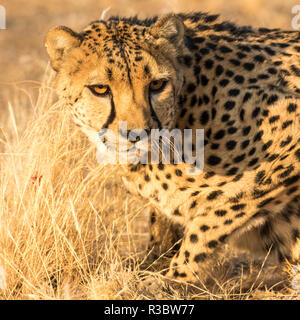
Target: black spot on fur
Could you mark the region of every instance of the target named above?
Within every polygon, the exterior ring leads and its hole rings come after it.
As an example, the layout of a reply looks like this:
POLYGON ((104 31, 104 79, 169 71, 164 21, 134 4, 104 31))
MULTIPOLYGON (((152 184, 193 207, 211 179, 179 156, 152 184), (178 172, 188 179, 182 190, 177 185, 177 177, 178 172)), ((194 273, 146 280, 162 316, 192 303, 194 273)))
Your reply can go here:
POLYGON ((212 241, 208 242, 207 246, 210 248, 216 248, 218 246, 218 242, 215 240, 210 240, 212 241))
POLYGON ((190 242, 194 243, 198 242, 198 236, 195 234, 191 234, 190 237, 190 242))
POLYGON ((207 196, 207 200, 216 200, 214 199, 218 198, 219 195, 223 194, 223 191, 221 190, 217 190, 212 192, 207 196))
POLYGON ((201 254, 197 254, 194 258, 194 260, 196 263, 203 262, 206 258, 206 254, 204 253, 199 253, 201 254))
POLYGON ((211 155, 207 160, 207 162, 208 164, 213 166, 217 165, 221 162, 221 158, 217 157, 218 156, 211 155))
POLYGON ((216 216, 225 216, 227 213, 227 211, 225 210, 216 210, 215 213, 216 216))

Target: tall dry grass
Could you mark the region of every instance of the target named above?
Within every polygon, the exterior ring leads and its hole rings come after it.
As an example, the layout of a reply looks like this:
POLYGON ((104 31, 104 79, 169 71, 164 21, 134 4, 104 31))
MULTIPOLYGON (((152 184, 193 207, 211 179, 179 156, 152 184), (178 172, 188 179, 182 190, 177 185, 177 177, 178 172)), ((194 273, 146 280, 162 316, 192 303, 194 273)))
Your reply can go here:
POLYGON ((141 245, 133 242, 133 238, 146 238, 145 230, 136 223, 133 231, 132 219, 142 211, 143 207, 136 206, 132 211, 132 200, 126 196, 119 184, 118 176, 114 170, 97 167, 93 149, 71 121, 69 115, 59 103, 53 103, 53 92, 48 78, 40 87, 37 102, 31 106, 33 117, 29 121, 26 129, 22 135, 18 128, 15 111, 21 107, 8 103, 7 123, 12 124, 2 131, 2 144, 0 186, 0 265, 4 267, 6 275, 6 290, 0 290, 0 297, 4 299, 35 298, 39 299, 66 298, 82 298, 95 297, 112 298, 107 281, 114 279, 121 282, 113 285, 115 298, 122 295, 117 288, 124 290, 130 277, 123 277, 126 273, 126 260, 135 257, 137 253, 143 249, 141 245), (126 250, 121 246, 126 241, 126 250))
POLYGON ((141 268, 145 256, 148 239, 147 214, 147 203, 140 202, 127 194, 120 183, 120 178, 115 167, 99 167, 95 160, 95 150, 72 122, 69 114, 59 102, 55 102, 56 98, 52 88, 53 73, 47 69, 44 81, 38 85, 38 96, 36 100, 25 89, 21 95, 26 95, 29 106, 25 111, 20 104, 23 100, 14 99, 8 102, 6 117, 2 118, 0 176, 0 299, 213 299, 297 299, 297 293, 281 280, 290 278, 287 274, 282 278, 277 278, 278 270, 274 266, 269 269, 263 264, 243 264, 240 256, 224 256, 220 261, 218 270, 212 281, 197 288, 191 287, 166 285, 160 272, 141 268), (165 289, 159 292, 153 287, 144 287, 142 279, 148 276, 156 277, 155 284, 161 285, 165 289), (265 279, 272 280, 269 285, 265 279))

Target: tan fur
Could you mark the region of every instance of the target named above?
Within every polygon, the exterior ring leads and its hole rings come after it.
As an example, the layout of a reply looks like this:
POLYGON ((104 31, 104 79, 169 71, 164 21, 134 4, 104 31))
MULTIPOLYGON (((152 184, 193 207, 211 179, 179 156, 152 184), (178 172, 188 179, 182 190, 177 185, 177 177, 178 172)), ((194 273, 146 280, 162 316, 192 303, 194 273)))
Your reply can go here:
MULTIPOLYGON (((239 28, 232 24, 220 21, 218 17, 197 13, 191 15, 171 14, 149 22, 130 19, 113 19, 91 23, 80 35, 61 27, 49 32, 46 42, 47 49, 54 68, 58 71, 56 83, 58 92, 74 116, 74 120, 98 147, 99 144, 97 133, 104 125, 118 134, 118 121, 127 121, 128 129, 180 128, 205 129, 205 170, 199 175, 186 175, 187 164, 125 166, 124 179, 129 189, 149 200, 158 211, 168 216, 168 220, 181 225, 185 230, 180 250, 173 257, 168 275, 184 281, 195 281, 204 275, 200 273, 226 242, 258 254, 265 254, 269 251, 281 261, 288 259, 295 262, 299 257, 300 218, 299 203, 299 163, 300 159, 299 138, 300 49, 298 32, 288 32, 277 30, 239 28), (107 84, 111 91, 111 96, 95 97, 86 86, 107 84), (162 92, 154 95, 149 92, 150 81, 166 79, 166 85, 162 92), (151 105, 155 112, 156 119, 151 110, 151 105)), ((161 219, 153 219, 152 245, 161 244, 162 234, 168 234, 161 225, 161 219), (157 230, 162 228, 161 236, 157 230)), ((171 237, 172 241, 178 240, 177 236, 171 237)), ((166 240, 166 250, 171 246, 166 240)))

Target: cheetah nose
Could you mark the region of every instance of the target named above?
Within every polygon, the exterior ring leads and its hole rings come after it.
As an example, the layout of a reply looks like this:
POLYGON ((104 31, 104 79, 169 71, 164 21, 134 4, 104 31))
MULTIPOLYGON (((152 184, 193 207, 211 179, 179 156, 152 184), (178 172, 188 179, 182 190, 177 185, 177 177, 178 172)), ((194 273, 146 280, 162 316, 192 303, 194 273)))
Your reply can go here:
POLYGON ((151 130, 149 129, 132 129, 134 130, 130 130, 124 131, 120 130, 119 132, 122 137, 126 138, 131 141, 135 143, 146 139, 149 135, 151 130))
POLYGON ((132 141, 134 143, 142 142, 148 140, 147 138, 149 137, 150 133, 150 129, 145 129, 141 130, 131 130, 128 137, 130 141, 132 141))

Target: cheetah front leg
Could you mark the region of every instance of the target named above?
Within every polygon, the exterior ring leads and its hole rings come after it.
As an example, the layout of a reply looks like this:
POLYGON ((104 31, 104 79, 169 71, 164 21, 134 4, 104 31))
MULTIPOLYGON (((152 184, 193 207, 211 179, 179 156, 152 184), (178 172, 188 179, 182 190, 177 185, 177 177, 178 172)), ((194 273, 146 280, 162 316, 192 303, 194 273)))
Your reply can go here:
POLYGON ((170 259, 179 249, 180 245, 183 235, 183 231, 182 227, 174 223, 164 215, 159 212, 158 210, 153 208, 150 213, 150 241, 148 249, 149 253, 148 258, 148 263, 157 260, 162 260, 158 258, 170 259))
POLYGON ((175 279, 181 281, 196 282, 205 280, 212 270, 211 268, 214 260, 218 257, 218 252, 222 247, 226 241, 236 230, 244 225, 255 213, 246 214, 245 212, 239 212, 235 211, 231 212, 227 209, 220 209, 213 212, 204 217, 196 217, 187 225, 185 234, 180 249, 173 258, 170 265, 169 270, 166 275, 167 278, 175 279))
POLYGON ((245 232, 235 234, 230 243, 239 249, 248 251, 254 258, 265 258, 267 255, 270 262, 277 263, 288 261, 293 264, 300 264, 300 197, 297 196, 281 210, 281 211, 274 215, 266 218, 265 222, 255 227, 246 229, 245 232))

